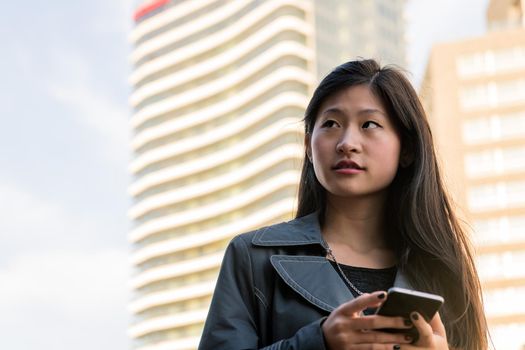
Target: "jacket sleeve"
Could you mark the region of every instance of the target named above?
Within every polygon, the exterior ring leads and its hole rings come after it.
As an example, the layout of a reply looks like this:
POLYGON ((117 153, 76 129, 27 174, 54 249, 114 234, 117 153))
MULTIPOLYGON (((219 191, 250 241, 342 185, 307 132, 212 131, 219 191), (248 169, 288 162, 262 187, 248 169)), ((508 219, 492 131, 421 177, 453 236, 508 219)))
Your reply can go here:
POLYGON ((324 338, 321 328, 322 318, 301 328, 292 337, 280 340, 264 347, 259 347, 260 343, 255 313, 256 307, 251 261, 246 244, 242 237, 235 237, 226 250, 204 329, 198 349, 203 350, 293 350, 325 350, 324 338))

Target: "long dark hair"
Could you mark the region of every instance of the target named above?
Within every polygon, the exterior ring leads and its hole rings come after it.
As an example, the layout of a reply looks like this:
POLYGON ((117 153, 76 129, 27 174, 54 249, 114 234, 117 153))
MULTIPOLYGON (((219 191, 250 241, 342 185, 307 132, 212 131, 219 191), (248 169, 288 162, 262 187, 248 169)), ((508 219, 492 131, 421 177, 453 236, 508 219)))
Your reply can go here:
MULTIPOLYGON (((400 134, 402 153, 412 155, 409 164, 400 167, 390 187, 386 205, 385 227, 389 227, 388 239, 397 256, 399 269, 405 273, 414 288, 443 295, 446 301, 440 312, 447 332, 447 337, 450 345, 464 349, 484 349, 488 347, 486 322, 483 310, 481 290, 468 238, 455 215, 442 182, 436 157, 430 128, 423 108, 414 89, 401 70, 392 66, 381 67, 376 61, 368 59, 347 62, 337 67, 323 79, 315 91, 306 110, 304 121, 306 135, 311 134, 321 105, 329 96, 351 86, 366 85, 376 97, 380 99, 400 134)), ((298 197, 298 210, 296 218, 318 211, 320 220, 323 224, 326 202, 325 190, 318 181, 305 151, 298 197)))

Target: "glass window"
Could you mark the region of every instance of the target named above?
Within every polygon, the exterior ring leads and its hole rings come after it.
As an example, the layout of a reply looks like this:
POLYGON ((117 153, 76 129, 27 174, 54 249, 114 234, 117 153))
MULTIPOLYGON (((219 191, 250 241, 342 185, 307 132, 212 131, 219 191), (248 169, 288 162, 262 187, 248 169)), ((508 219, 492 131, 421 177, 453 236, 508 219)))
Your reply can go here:
POLYGON ((458 57, 456 63, 456 70, 459 77, 466 78, 478 75, 484 75, 493 74, 497 72, 501 72, 524 68, 525 66, 525 47, 512 47, 495 51, 489 50, 463 55, 458 57))
POLYGON ((475 212, 478 211, 500 209, 512 207, 516 207, 525 205, 525 181, 514 181, 512 182, 501 182, 473 187, 467 193, 469 209, 475 212))
POLYGON ((461 107, 466 110, 470 109, 486 107, 492 107, 511 104, 525 100, 525 79, 520 79, 496 83, 494 82, 469 86, 460 90, 459 97, 461 107))
POLYGON ((477 108, 480 107, 487 106, 488 101, 489 97, 489 91, 487 85, 474 85, 460 90, 460 101, 462 108, 467 109, 477 108))
POLYGON ((496 151, 500 150, 490 150, 481 152, 467 154, 465 157, 465 163, 464 163, 466 175, 471 178, 475 177, 479 177, 488 176, 494 174, 498 168, 497 166, 499 162, 498 163, 496 159, 498 155, 496 151))
POLYGON ((474 232, 472 238, 477 245, 487 245, 517 242, 525 242, 525 216, 505 216, 497 218, 480 220, 475 220, 473 223, 474 232))
POLYGON ((525 269, 522 267, 525 266, 525 251, 519 251, 517 252, 508 252, 489 254, 482 254, 477 257, 477 266, 481 281, 482 280, 525 277, 525 269))
POLYGON ((517 350, 523 350, 525 347, 525 323, 514 323, 512 324, 508 324, 491 327, 490 331, 492 340, 494 344, 494 349, 517 350))
POLYGON ((525 79, 516 80, 508 81, 497 84, 497 104, 508 104, 518 102, 522 102, 525 98, 525 79))
POLYGON ((496 71, 503 71, 522 68, 525 67, 525 47, 515 47, 503 50, 499 50, 494 52, 494 67, 496 71))
POLYGON ((509 206, 517 206, 525 204, 525 181, 516 181, 507 183, 506 189, 507 201, 509 206))
POLYGON ((458 58, 456 64, 457 74, 461 77, 467 77, 473 75, 478 74, 484 71, 485 60, 484 53, 477 52, 473 54, 467 55, 463 55, 458 58))
POLYGON ((497 148, 490 150, 474 153, 470 153, 465 156, 465 171, 468 177, 473 178, 516 172, 519 172, 525 170, 525 146, 521 146, 519 147, 497 148))
POLYGON ((515 138, 522 138, 525 133, 525 112, 519 112, 517 113, 487 116, 464 121, 462 128, 463 139, 466 144, 475 144, 515 138))
POLYGON ((500 121, 501 119, 501 132, 502 138, 517 137, 523 137, 525 134, 525 112, 518 112, 520 113, 509 114, 501 116, 500 121))
POLYGON ((523 295, 525 295, 525 287, 514 287, 498 289, 486 291, 484 293, 485 312, 487 313, 487 316, 506 315, 510 314, 525 313, 525 304, 521 300, 523 295))
POLYGON ((494 131, 494 120, 497 120, 497 118, 492 118, 486 117, 484 118, 479 118, 471 120, 467 120, 463 122, 462 128, 463 140, 468 144, 472 144, 487 141, 492 139, 492 135, 494 131))
POLYGON ((504 203, 502 200, 503 187, 502 184, 492 184, 490 185, 486 185, 478 186, 468 190, 468 200, 469 208, 473 211, 477 211, 488 210, 497 208, 502 207, 504 203))

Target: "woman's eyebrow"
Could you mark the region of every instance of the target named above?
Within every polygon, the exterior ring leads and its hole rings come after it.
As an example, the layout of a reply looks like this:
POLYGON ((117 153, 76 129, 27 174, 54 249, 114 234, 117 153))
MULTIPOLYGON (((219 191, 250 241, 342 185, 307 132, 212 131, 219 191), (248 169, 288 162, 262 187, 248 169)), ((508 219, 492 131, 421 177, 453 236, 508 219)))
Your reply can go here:
MULTIPOLYGON (((366 109, 359 110, 356 115, 364 115, 379 114, 385 117, 386 117, 386 113, 381 110, 373 108, 364 108, 366 109)), ((331 107, 321 112, 323 113, 320 114, 340 114, 344 115, 345 113, 343 110, 337 107, 331 107)))
POLYGON ((336 107, 331 107, 323 111, 322 112, 321 114, 344 114, 344 113, 340 108, 336 107))
POLYGON ((372 108, 370 109, 365 109, 358 111, 357 115, 366 115, 375 114, 379 114, 386 117, 386 113, 378 109, 374 109, 372 108))

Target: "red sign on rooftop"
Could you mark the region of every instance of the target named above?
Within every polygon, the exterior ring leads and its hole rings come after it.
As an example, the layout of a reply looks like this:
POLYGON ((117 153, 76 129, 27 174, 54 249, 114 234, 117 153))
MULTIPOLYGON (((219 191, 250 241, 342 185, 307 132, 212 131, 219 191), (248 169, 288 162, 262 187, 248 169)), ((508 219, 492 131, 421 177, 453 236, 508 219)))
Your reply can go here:
POLYGON ((156 1, 151 1, 143 4, 138 7, 135 12, 133 17, 135 21, 139 20, 144 16, 153 11, 167 4, 170 0, 154 0, 156 1))

